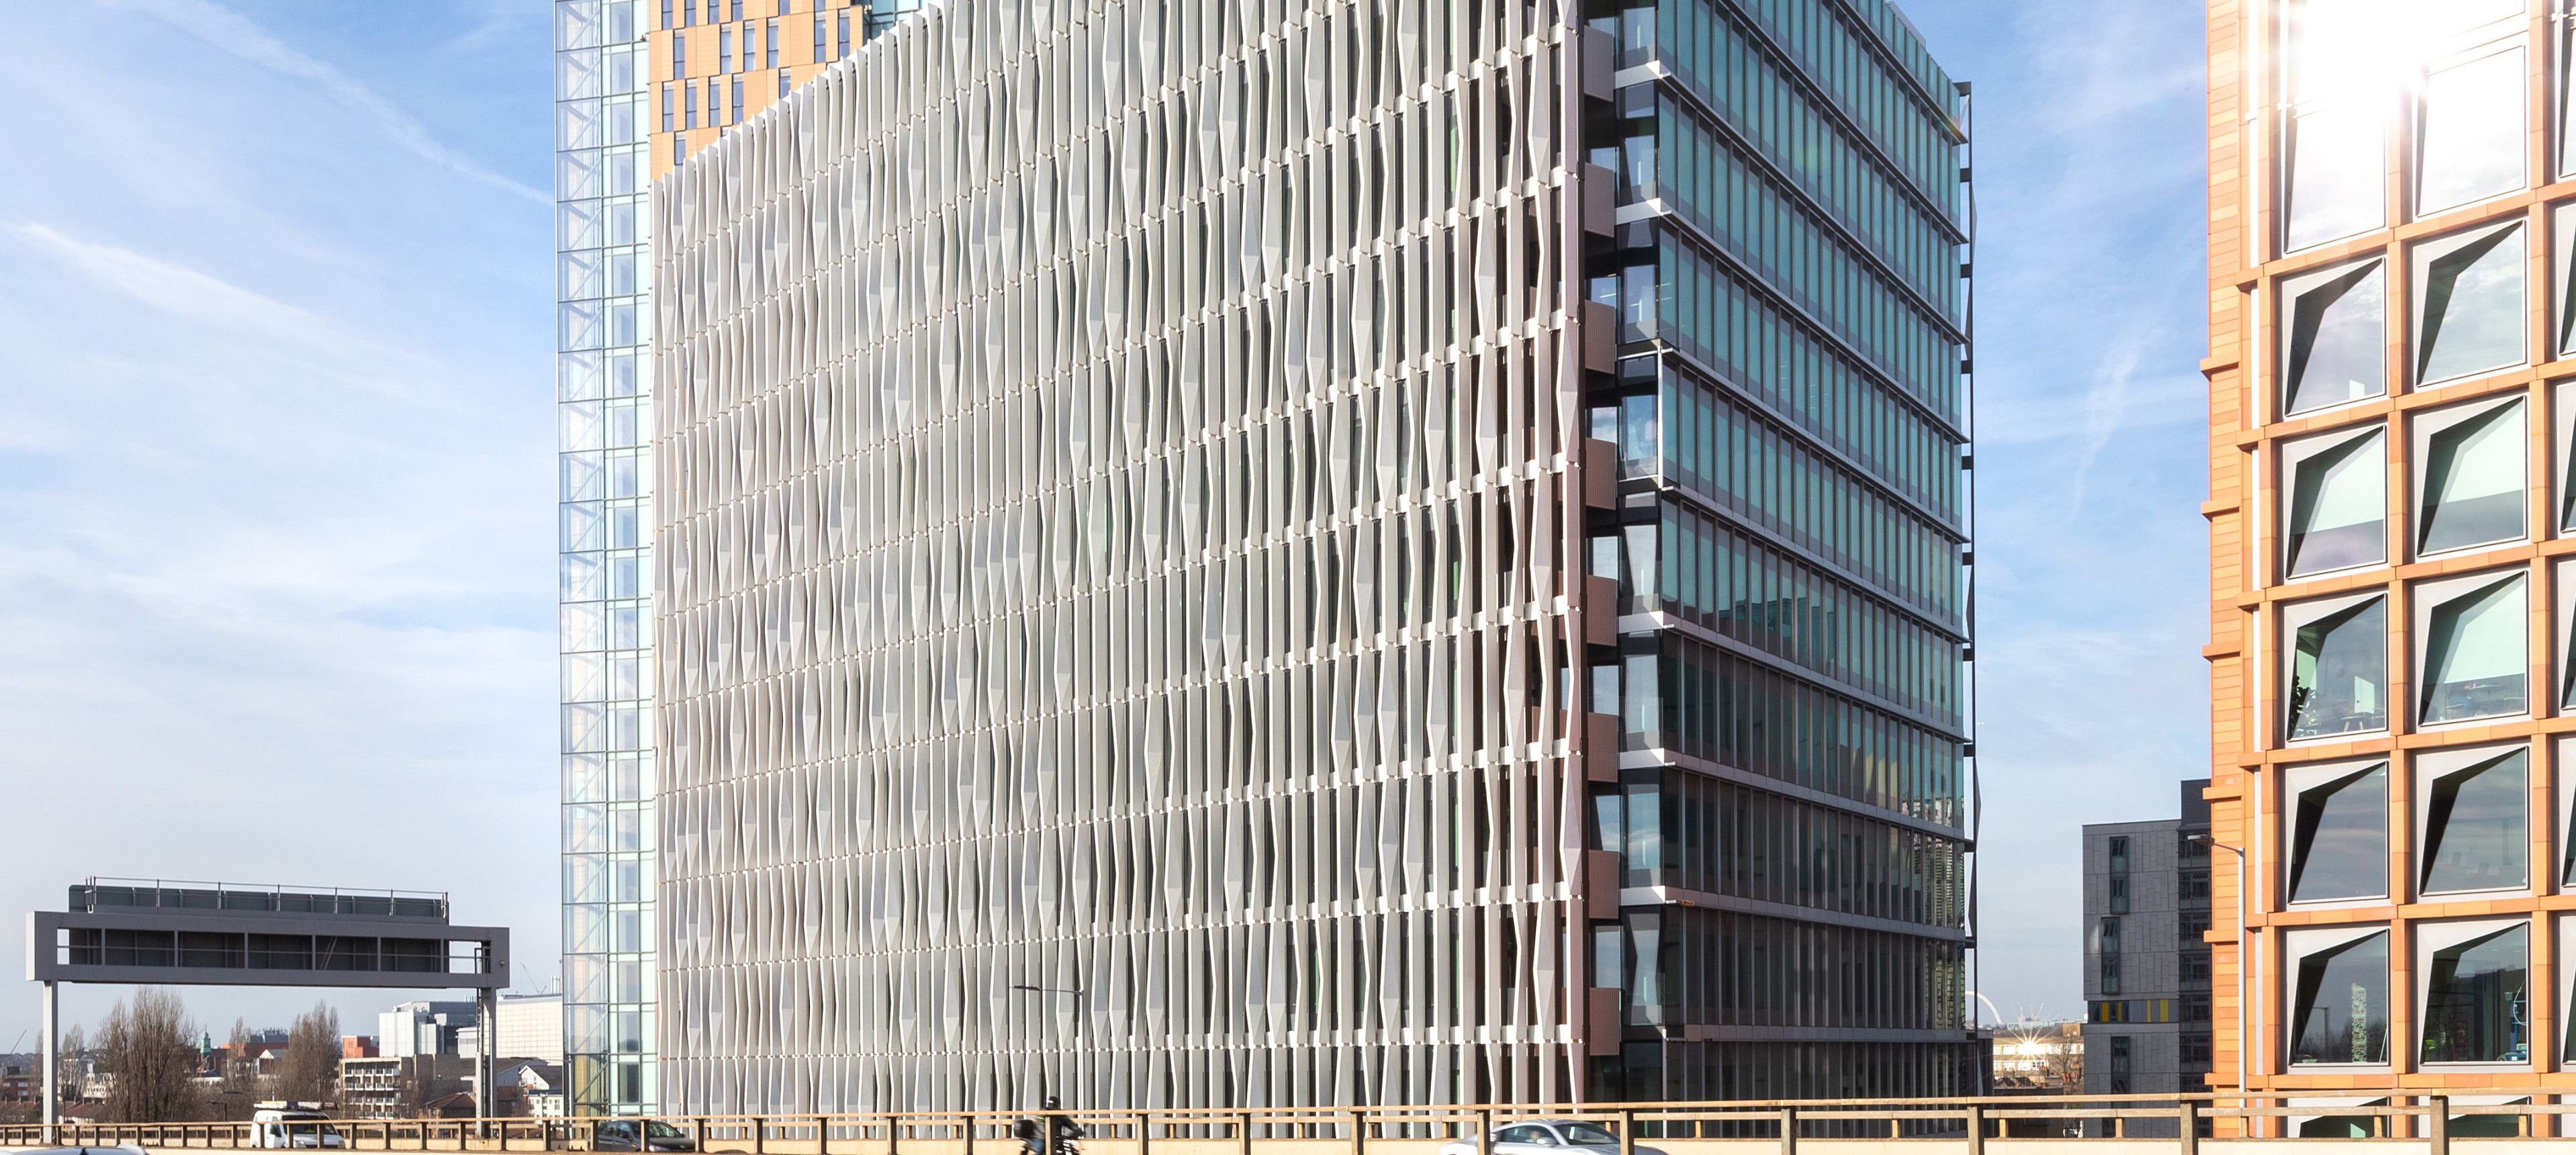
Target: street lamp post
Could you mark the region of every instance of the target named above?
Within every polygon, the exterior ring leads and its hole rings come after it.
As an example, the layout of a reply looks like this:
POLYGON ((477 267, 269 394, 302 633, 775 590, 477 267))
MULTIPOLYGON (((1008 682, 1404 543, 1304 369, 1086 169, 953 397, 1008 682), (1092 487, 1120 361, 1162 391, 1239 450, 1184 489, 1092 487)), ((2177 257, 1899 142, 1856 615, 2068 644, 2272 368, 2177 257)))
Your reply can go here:
MULTIPOLYGON (((2189 836, 2191 840, 2229 852, 2237 858, 2238 954, 2238 1040, 2239 1108, 2249 1106, 2250 1072, 2256 1057, 2256 1042, 2249 1030, 2248 994, 2250 989, 2249 974, 2256 956, 2258 936, 2247 924, 2247 855, 2243 849, 2216 841, 2211 834, 2201 833, 2189 836)), ((2246 1115, 2243 1122, 2250 1131, 2256 1119, 2246 1115)))

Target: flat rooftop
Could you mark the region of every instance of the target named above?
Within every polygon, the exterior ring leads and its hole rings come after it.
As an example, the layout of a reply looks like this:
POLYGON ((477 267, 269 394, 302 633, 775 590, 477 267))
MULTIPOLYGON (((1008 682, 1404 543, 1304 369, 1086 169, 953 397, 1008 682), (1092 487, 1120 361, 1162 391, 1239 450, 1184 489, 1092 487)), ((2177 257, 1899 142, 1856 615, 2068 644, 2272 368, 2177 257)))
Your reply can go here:
POLYGON ((70 887, 67 910, 74 913, 137 913, 145 911, 204 913, 295 914, 420 919, 444 922, 449 918, 449 895, 438 892, 234 884, 207 882, 93 877, 70 887))

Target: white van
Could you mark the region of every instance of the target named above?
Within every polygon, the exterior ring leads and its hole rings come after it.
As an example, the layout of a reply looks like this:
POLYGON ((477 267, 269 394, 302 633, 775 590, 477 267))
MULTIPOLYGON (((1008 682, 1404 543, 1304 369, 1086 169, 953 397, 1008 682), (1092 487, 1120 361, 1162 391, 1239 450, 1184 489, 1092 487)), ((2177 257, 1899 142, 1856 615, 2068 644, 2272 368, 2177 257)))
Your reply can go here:
POLYGON ((253 1112, 254 1147, 262 1149, 338 1149, 346 1146, 346 1140, 320 1109, 320 1104, 262 1104, 253 1112))

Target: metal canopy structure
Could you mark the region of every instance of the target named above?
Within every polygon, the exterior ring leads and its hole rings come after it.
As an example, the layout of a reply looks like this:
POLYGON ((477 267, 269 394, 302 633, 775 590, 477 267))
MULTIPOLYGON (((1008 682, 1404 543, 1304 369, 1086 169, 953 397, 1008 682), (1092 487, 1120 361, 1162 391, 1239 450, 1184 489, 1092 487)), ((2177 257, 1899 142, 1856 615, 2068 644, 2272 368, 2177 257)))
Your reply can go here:
POLYGON ((478 1112, 490 1118, 493 1101, 495 1001, 510 976, 508 928, 454 925, 444 893, 272 886, 93 878, 70 888, 65 911, 31 911, 28 917, 28 979, 43 984, 44 1120, 49 1128, 57 1122, 58 983, 469 989, 476 993, 480 1031, 476 1065, 478 1112))

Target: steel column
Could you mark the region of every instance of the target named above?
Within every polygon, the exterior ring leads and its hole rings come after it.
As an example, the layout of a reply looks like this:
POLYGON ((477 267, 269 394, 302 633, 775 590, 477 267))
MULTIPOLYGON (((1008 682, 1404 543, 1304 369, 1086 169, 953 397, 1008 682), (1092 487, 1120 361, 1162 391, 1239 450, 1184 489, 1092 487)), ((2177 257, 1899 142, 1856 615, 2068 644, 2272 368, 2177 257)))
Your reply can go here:
POLYGON ((42 982, 41 1004, 42 1054, 43 1058, 42 1087, 43 1103, 41 1117, 44 1127, 43 1141, 48 1144, 57 1144, 58 1107, 59 1101, 58 1073, 61 1062, 58 993, 58 984, 51 979, 42 982))

